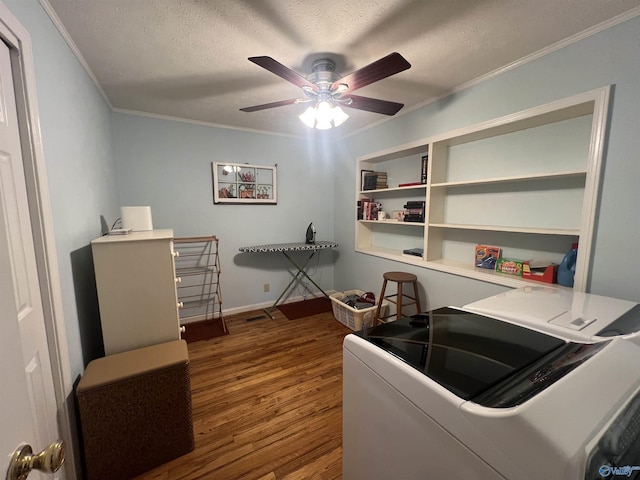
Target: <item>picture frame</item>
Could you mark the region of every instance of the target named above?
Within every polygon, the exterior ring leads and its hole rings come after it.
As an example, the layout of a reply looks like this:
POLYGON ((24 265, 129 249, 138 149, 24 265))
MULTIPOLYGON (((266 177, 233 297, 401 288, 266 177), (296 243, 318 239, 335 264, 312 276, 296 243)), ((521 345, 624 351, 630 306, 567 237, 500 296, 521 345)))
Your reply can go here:
POLYGON ((277 204, 277 164, 273 166, 267 166, 244 163, 220 162, 212 162, 214 204, 277 204))

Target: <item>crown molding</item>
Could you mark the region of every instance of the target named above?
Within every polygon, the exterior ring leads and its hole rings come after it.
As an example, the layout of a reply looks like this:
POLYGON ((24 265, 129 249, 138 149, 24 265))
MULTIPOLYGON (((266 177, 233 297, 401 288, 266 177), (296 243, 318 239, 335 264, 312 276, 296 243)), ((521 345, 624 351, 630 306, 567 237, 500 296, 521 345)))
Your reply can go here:
POLYGON ((91 69, 75 43, 50 4, 47 0, 38 0, 48 16, 71 50, 74 55, 94 84, 100 93, 103 99, 112 110, 113 106, 105 91, 104 91, 97 78, 91 69))

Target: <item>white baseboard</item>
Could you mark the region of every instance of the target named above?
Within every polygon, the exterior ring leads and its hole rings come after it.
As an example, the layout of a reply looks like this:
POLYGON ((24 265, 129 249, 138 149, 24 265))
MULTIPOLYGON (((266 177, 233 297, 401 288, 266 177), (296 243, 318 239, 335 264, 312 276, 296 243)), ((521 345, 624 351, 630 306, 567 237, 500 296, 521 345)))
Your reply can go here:
MULTIPOLYGON (((225 309, 222 310, 223 316, 228 316, 242 313, 257 310, 259 310, 271 307, 273 305, 273 301, 269 302, 266 302, 225 309)), ((306 298, 302 296, 297 296, 295 297, 289 297, 284 301, 279 304, 291 303, 304 300, 306 298)), ((306 297, 307 298, 312 297, 321 297, 323 293, 319 292, 315 292, 315 293, 306 297)), ((326 290, 326 294, 330 295, 338 292, 335 290, 326 290)), ((188 320, 193 321, 192 318, 188 320)))

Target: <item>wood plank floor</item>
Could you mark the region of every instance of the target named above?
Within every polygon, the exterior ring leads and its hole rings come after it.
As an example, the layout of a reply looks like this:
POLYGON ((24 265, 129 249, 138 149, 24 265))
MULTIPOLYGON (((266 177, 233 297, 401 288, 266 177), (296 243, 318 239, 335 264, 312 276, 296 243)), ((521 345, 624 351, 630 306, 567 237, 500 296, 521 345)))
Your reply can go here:
POLYGON ((259 311, 226 318, 230 335, 189 344, 194 426, 196 447, 194 451, 142 475, 137 480, 194 480, 198 479, 225 480, 248 479, 270 480, 293 479, 341 479, 342 367, 342 339, 351 331, 336 320, 330 312, 290 321, 277 310, 273 320, 259 311), (261 315, 265 317, 251 322, 245 319, 261 315))

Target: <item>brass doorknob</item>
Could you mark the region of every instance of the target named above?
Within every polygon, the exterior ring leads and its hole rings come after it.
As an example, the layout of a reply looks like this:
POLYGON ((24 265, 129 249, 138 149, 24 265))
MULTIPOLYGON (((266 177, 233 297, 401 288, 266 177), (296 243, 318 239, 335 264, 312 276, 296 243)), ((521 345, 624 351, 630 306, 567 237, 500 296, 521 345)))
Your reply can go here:
POLYGON ((24 445, 20 447, 13 453, 7 473, 6 480, 25 480, 32 470, 38 470, 43 472, 52 473, 56 472, 64 462, 65 452, 65 445, 63 440, 57 440, 35 456, 30 445, 24 445))

